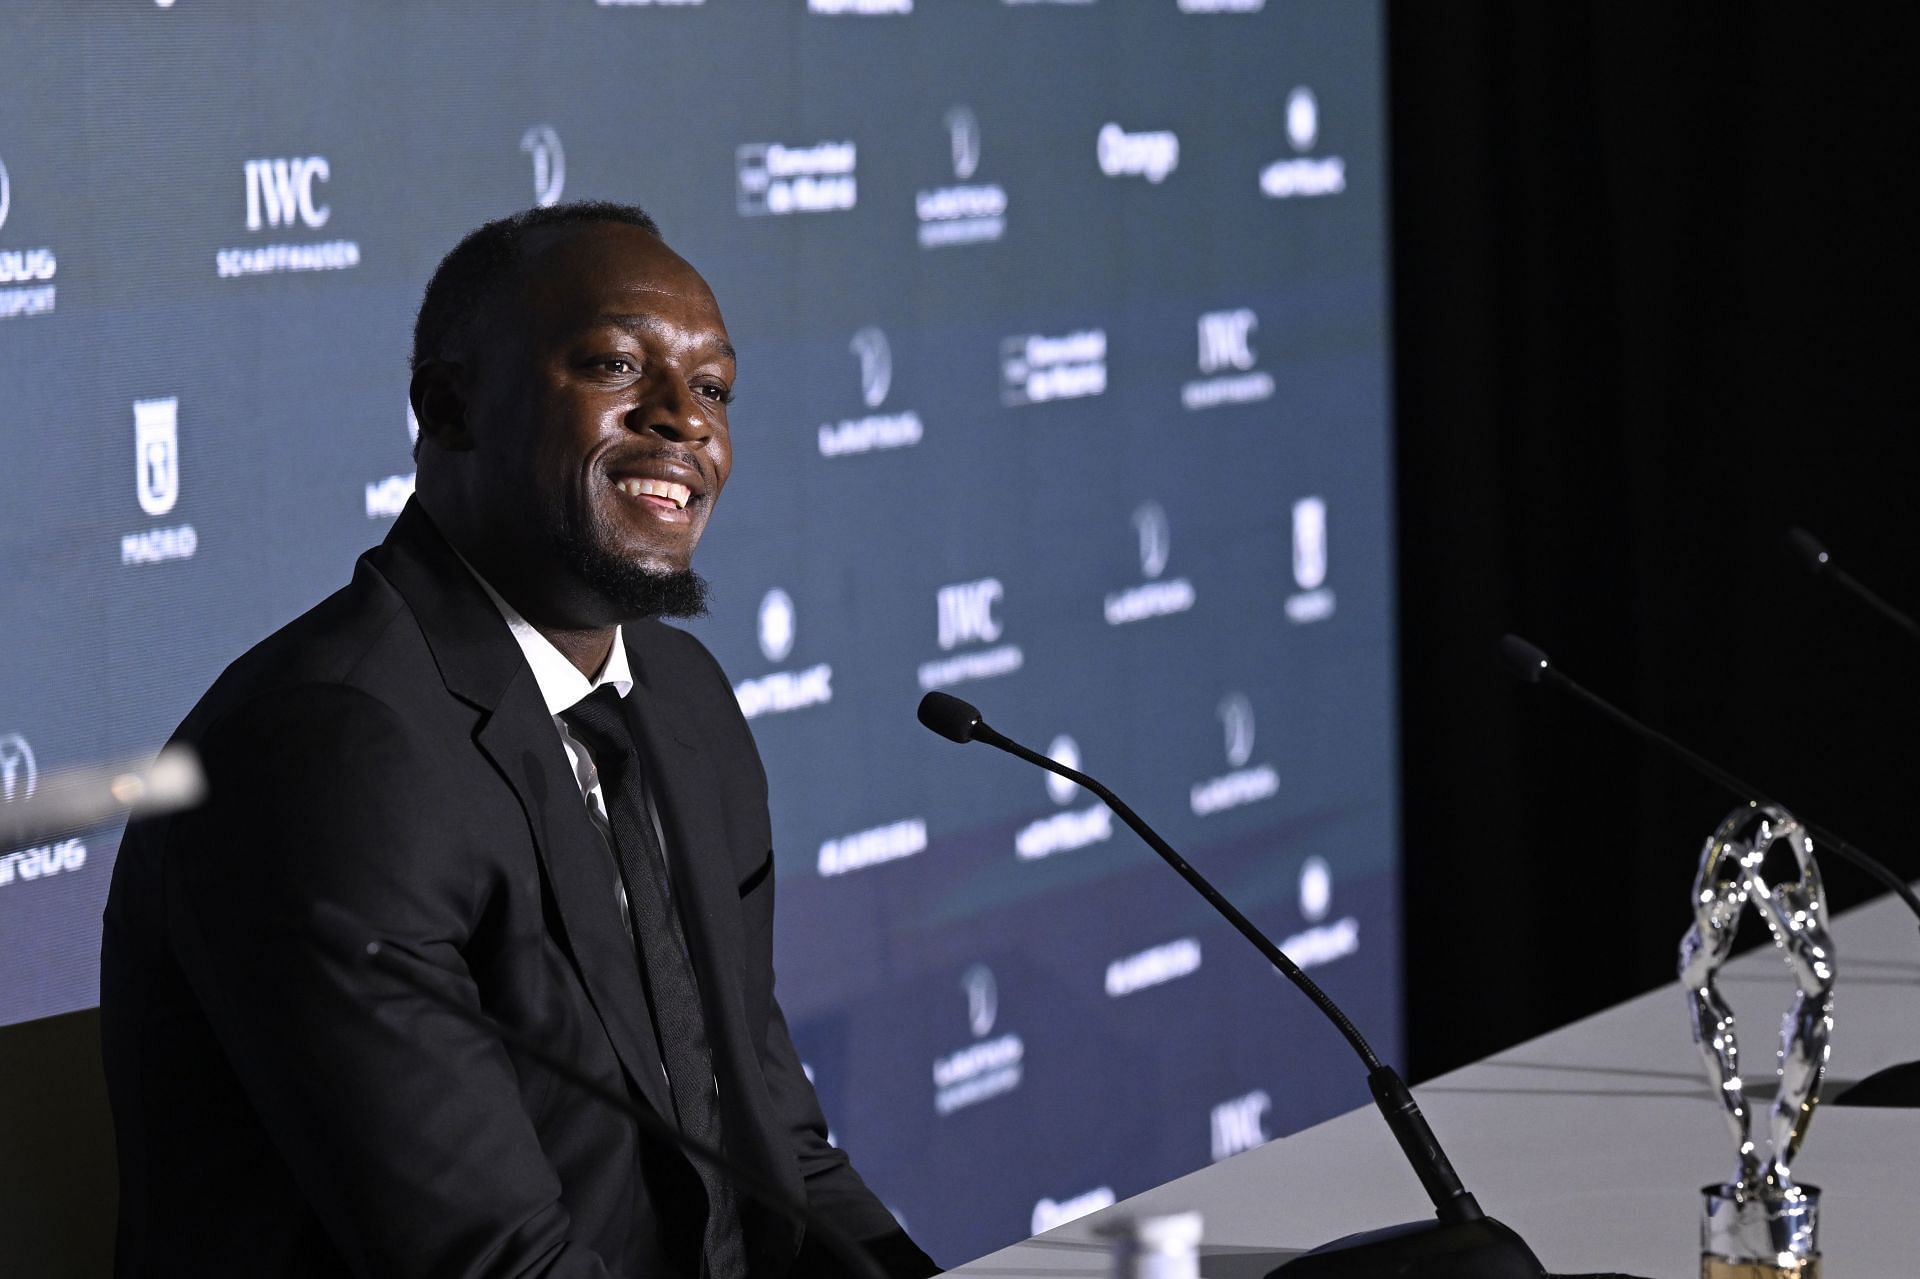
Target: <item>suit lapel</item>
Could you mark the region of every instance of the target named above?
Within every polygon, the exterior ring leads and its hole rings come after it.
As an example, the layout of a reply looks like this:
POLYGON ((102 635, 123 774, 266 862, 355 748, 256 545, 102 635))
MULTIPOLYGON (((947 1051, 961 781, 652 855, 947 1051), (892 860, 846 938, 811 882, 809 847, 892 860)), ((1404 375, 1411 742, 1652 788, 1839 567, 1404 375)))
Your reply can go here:
MULTIPOLYGON (((760 1046, 766 1027, 749 1024, 741 970, 745 952, 736 867, 719 798, 724 792, 711 760, 695 745, 694 712, 674 690, 649 679, 645 628, 629 627, 626 633, 636 683, 625 704, 661 820, 672 881, 699 980, 729 1148, 735 1157, 775 1179, 797 1200, 805 1195, 787 1136, 768 1127, 774 1109, 761 1068, 760 1046)), ((791 1232, 785 1223, 756 1212, 760 1248, 784 1264, 791 1254, 791 1232)))
POLYGON ((484 713, 474 741, 519 799, 557 906, 566 945, 591 1002, 631 1083, 662 1117, 674 1114, 634 950, 618 911, 615 867, 588 816, 553 723, 522 653, 477 582, 414 502, 407 505, 385 544, 368 558, 406 600, 427 639, 448 690, 484 713))

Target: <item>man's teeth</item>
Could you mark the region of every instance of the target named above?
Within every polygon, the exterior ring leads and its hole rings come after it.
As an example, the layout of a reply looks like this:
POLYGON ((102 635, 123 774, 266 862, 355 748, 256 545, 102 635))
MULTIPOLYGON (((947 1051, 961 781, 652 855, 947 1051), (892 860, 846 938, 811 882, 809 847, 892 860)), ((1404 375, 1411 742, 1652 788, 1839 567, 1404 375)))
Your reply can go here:
POLYGON ((677 483, 637 477, 627 477, 616 481, 616 487, 630 497, 652 496, 662 498, 673 503, 676 509, 684 509, 692 496, 691 490, 687 486, 677 483))

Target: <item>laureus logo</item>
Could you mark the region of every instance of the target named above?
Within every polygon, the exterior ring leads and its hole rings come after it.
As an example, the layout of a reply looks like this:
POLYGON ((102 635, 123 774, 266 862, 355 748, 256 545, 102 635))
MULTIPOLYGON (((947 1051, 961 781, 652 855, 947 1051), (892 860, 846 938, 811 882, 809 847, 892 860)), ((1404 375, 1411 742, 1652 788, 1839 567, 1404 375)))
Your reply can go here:
POLYGON ((859 360, 863 402, 869 409, 876 409, 884 402, 890 389, 892 370, 892 362, 889 343, 883 331, 870 325, 859 330, 851 337, 850 348, 859 360))
POLYGON ((33 751, 25 738, 18 734, 0 735, 0 803, 27 799, 33 795, 37 784, 37 767, 33 751))
POLYGON ((10 208, 10 180, 4 161, 0 161, 0 228, 4 228, 10 208))
POLYGON ((975 1038, 983 1038, 991 1033, 996 1023, 998 1006, 997 985, 990 969, 983 964, 970 967, 962 977, 961 985, 966 998, 969 1028, 975 1038))
POLYGON ((758 620, 759 645, 767 661, 779 663, 791 653, 795 639, 795 611, 792 599, 784 590, 776 587, 766 593, 759 607, 758 620))
POLYGON ((1232 693, 1222 700, 1217 709, 1223 727, 1225 739, 1225 752, 1230 768, 1241 768, 1251 759, 1255 737, 1254 711, 1250 701, 1243 693, 1232 693))
POLYGON ((1149 579, 1156 579, 1164 572, 1170 557, 1170 524, 1165 510, 1156 502, 1148 501, 1136 508, 1132 518, 1138 537, 1142 575, 1149 579))
POLYGON ((148 515, 158 517, 169 513, 177 502, 179 483, 177 424, 177 397, 133 402, 136 444, 136 491, 140 507, 148 515))
POLYGON ((981 150, 981 138, 978 120, 971 108, 957 104, 946 113, 945 122, 949 132, 953 170, 956 178, 962 181, 972 178, 979 165, 981 150))
POLYGON ((537 125, 528 129, 520 140, 520 149, 531 157, 533 170, 534 204, 539 207, 550 207, 561 201, 565 184, 565 152, 559 137, 554 129, 545 125, 537 125))

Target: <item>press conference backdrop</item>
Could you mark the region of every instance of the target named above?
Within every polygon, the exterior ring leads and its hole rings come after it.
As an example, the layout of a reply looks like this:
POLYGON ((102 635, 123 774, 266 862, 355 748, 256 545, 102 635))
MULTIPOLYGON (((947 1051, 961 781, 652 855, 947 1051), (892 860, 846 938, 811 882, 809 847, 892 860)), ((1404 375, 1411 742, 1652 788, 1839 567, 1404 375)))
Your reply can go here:
MULTIPOLYGON (((777 832, 782 998, 839 1140, 933 1253, 955 1262, 1362 1101, 1362 1081, 1338 1039, 1091 797, 979 746, 962 752, 914 724, 916 699, 935 687, 978 701, 994 724, 1107 778, 1337 995, 1391 1056, 1399 1024, 1381 50, 1378 6, 1335 0, 754 0, 409 3, 11 3, 0 97, 0 533, 0 783, 17 802, 53 769, 155 748, 226 662, 343 583, 412 490, 405 369, 413 307, 437 258, 479 221, 530 205, 597 197, 642 203, 714 286, 741 354, 734 475, 699 559, 716 603, 696 629, 730 673, 768 764, 777 832)), ((0 855, 0 1022, 93 1005, 100 915, 120 831, 109 827, 0 855)))

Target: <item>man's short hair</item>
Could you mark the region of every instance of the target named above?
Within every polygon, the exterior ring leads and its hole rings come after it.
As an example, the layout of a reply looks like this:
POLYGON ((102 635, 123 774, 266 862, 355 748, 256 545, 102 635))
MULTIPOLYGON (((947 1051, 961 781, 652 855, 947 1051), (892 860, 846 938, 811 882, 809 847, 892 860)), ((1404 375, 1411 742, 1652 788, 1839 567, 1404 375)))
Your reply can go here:
POLYGON ((415 322, 411 367, 416 370, 430 360, 448 357, 449 349, 460 343, 491 294, 514 267, 524 238, 530 231, 549 226, 601 222, 638 226, 656 237, 661 234, 655 221, 639 207, 607 201, 576 201, 527 210, 488 222, 471 232, 440 262, 428 284, 415 322))

